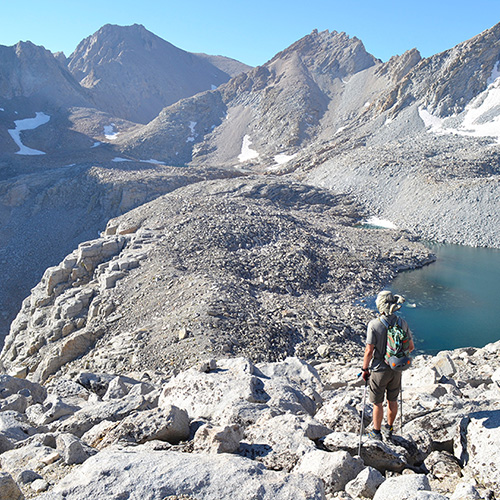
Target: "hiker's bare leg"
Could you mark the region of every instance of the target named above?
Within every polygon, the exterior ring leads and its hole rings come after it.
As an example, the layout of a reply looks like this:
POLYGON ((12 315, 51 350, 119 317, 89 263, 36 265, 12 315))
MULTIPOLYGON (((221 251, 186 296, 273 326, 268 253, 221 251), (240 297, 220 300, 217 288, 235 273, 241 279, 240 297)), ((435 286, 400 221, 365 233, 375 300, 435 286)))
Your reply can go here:
POLYGON ((388 406, 387 423, 391 426, 392 426, 396 418, 398 411, 398 404, 397 400, 395 401, 388 401, 388 406))
POLYGON ((383 404, 379 404, 374 404, 373 407, 373 426, 375 430, 380 430, 381 428, 384 412, 383 408, 383 404))

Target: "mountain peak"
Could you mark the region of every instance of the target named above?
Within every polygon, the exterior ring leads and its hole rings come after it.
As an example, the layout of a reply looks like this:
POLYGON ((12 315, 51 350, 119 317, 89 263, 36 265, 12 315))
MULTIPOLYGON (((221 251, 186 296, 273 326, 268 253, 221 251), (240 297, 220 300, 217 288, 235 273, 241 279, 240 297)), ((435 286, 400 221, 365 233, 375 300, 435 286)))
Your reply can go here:
POLYGON ((231 77, 206 59, 178 48, 149 31, 141 25, 121 26, 107 24, 81 42, 69 59, 68 68, 82 86, 90 89, 95 101, 100 108, 116 116, 139 123, 146 123, 155 118, 162 109, 182 99, 218 86, 228 81, 231 77))
POLYGON ((331 78, 344 78, 381 62, 367 52, 361 40, 355 37, 350 37, 344 32, 331 31, 326 30, 320 32, 316 29, 291 45, 286 49, 275 56, 268 64, 272 65, 280 60, 285 60, 294 57, 299 57, 302 62, 312 74, 327 75, 331 78))

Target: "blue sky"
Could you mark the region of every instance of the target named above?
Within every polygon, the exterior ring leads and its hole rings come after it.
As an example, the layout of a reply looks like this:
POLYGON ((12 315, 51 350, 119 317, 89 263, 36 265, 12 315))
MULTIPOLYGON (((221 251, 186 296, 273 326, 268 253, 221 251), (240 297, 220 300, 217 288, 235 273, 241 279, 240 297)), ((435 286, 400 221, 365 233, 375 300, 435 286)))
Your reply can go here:
POLYGON ((9 0, 0 0, 0 45, 13 45, 20 40, 29 40, 54 52, 62 50, 68 56, 80 41, 108 23, 121 25, 142 24, 149 30, 180 48, 188 51, 229 56, 254 66, 264 63, 279 52, 314 29, 343 31, 362 40, 368 52, 384 61, 416 46, 425 58, 447 49, 500 22, 500 0, 451 1, 447 0, 394 1, 358 0, 251 0, 243 2, 236 0, 119 0, 85 0, 81 2, 70 0, 24 0, 20 3, 9 0))

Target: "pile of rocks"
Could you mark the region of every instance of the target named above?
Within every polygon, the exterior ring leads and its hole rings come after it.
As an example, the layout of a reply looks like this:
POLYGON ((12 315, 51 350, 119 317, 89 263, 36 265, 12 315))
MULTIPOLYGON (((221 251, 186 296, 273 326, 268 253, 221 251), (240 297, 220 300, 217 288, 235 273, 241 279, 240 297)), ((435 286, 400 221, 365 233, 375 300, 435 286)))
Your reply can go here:
MULTIPOLYGON (((415 358, 414 366, 404 375, 403 427, 390 440, 376 441, 363 437, 360 457, 358 453, 360 420, 364 388, 358 375, 360 359, 344 362, 327 362, 312 366, 294 357, 280 362, 252 364, 247 358, 208 360, 167 380, 144 373, 131 377, 83 372, 71 379, 58 377, 43 385, 5 375, 0 376, 0 500, 35 498, 42 500, 104 498, 182 498, 187 499, 256 498, 269 499, 407 499, 460 500, 500 498, 500 452, 497 445, 500 438, 500 341, 480 349, 466 349, 415 358)), ((369 428, 370 406, 365 413, 369 428)))

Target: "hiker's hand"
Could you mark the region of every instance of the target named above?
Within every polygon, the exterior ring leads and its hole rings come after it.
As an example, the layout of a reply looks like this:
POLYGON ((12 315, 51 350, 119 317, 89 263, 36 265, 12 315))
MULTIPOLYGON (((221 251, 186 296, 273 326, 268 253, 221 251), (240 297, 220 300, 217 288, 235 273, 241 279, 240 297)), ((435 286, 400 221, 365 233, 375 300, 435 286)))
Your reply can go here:
POLYGON ((369 370, 362 370, 362 377, 365 382, 369 382, 368 381, 370 377, 370 373, 369 370))

